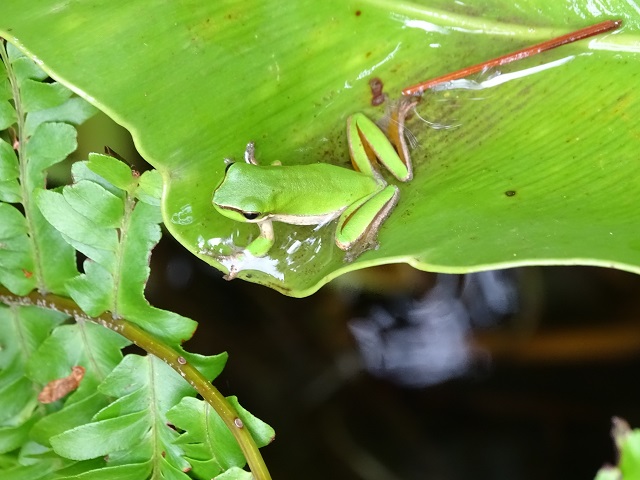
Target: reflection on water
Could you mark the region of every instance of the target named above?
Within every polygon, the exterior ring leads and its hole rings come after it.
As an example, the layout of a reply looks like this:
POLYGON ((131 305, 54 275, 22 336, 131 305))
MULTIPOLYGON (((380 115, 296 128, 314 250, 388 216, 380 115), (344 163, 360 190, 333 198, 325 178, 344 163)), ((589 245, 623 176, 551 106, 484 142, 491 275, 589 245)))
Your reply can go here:
POLYGON ((439 275, 435 286, 418 300, 409 299, 388 310, 379 306, 374 307, 368 317, 351 320, 349 327, 357 342, 366 368, 370 373, 406 386, 419 387, 438 383, 464 374, 486 356, 469 344, 468 339, 472 326, 489 326, 505 316, 516 312, 517 304, 517 292, 512 270, 473 273, 462 278, 462 286, 458 275, 439 275))
POLYGON ((176 212, 172 214, 171 219, 171 223, 175 225, 190 225, 194 221, 193 214, 193 209, 191 204, 185 204, 176 212))
POLYGON ((333 247, 333 236, 335 221, 311 227, 307 226, 286 226, 282 228, 280 223, 276 223, 276 243, 264 257, 256 257, 250 254, 245 248, 253 239, 242 234, 240 230, 236 230, 230 238, 212 238, 206 239, 201 236, 197 239, 198 254, 213 257, 229 270, 229 279, 235 278, 240 272, 247 271, 261 272, 270 276, 279 281, 284 282, 287 274, 296 274, 311 266, 316 269, 321 269, 335 259, 334 255, 345 255, 339 250, 333 247), (289 232, 282 232, 286 228, 289 232), (328 243, 327 248, 322 248, 328 243))
MULTIPOLYGON (((555 68, 565 64, 576 58, 574 54, 566 57, 562 58, 532 67, 506 73, 502 73, 493 69, 488 69, 484 72, 493 72, 487 79, 478 81, 469 78, 465 78, 444 82, 434 86, 430 90, 437 91, 441 91, 458 89, 473 90, 480 90, 490 88, 518 79, 533 75, 549 69, 555 68)), ((591 55, 589 53, 584 55, 591 55)))

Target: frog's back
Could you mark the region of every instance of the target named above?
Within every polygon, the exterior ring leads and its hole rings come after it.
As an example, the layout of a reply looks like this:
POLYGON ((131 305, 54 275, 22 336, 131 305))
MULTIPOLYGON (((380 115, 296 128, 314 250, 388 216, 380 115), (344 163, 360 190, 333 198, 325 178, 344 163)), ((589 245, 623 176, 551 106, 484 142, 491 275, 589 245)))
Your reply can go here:
POLYGON ((224 181, 216 192, 216 196, 224 197, 231 203, 239 205, 249 202, 256 204, 257 210, 277 214, 285 212, 290 215, 321 215, 343 208, 383 187, 378 180, 354 170, 321 163, 304 165, 278 166, 266 166, 238 163, 230 167, 224 181))

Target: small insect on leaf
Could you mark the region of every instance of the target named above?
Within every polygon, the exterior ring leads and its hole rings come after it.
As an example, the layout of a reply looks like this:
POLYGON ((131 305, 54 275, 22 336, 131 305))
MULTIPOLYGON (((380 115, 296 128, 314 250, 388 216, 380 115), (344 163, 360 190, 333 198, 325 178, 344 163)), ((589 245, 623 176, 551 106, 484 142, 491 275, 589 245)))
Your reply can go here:
POLYGON ((38 401, 44 404, 52 403, 67 395, 69 393, 77 389, 85 373, 85 368, 81 366, 72 366, 72 372, 69 376, 50 381, 42 390, 38 396, 38 401))

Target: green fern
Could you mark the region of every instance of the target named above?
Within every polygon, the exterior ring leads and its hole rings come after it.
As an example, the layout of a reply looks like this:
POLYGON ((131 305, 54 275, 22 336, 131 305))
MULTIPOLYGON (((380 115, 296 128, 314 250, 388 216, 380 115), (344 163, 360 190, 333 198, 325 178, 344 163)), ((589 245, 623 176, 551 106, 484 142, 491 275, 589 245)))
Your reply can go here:
POLYGON ((208 357, 187 353, 179 346, 195 332, 195 321, 149 305, 144 296, 151 250, 161 238, 160 197, 162 186, 159 174, 153 170, 140 175, 111 156, 92 154, 87 162, 77 162, 72 169, 74 183, 57 190, 44 189, 47 168, 63 160, 76 146, 75 124, 83 122, 95 110, 58 83, 43 83, 48 76, 15 48, 0 46, 0 74, 0 258, 0 434, 0 477, 11 479, 179 479, 220 477, 229 479, 270 478, 255 446, 265 446, 273 437, 273 430, 240 407, 233 397, 226 401, 209 383, 223 370, 227 354, 208 357), (73 368, 84 367, 84 375, 78 383, 45 401, 38 393, 68 376, 73 368), (133 343, 147 350, 148 356, 122 355, 122 348, 133 343), (86 256, 81 273, 76 270, 76 251, 86 256), (253 473, 242 470, 248 458, 253 473), (199 392, 209 403, 193 398, 199 392))
MULTIPOLYGON (((220 476, 226 471, 230 476, 234 471, 236 476, 225 477, 241 479, 248 473, 237 468, 244 465, 244 458, 241 450, 229 430, 206 402, 194 398, 184 397, 179 403, 167 412, 167 417, 172 424, 184 432, 177 440, 177 444, 181 446, 197 478, 225 478, 220 476)), ((236 409, 243 424, 252 434, 259 446, 264 446, 272 441, 274 433, 272 429, 238 405, 236 397, 230 397, 229 400, 236 409)))

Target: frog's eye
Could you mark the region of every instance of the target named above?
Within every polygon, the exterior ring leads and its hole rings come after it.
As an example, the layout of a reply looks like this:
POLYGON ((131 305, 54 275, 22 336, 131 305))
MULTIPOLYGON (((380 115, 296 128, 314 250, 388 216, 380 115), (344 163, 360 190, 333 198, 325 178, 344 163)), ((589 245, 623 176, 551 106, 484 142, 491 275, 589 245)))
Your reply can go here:
POLYGON ((253 220, 257 219, 260 215, 260 213, 256 212, 242 212, 242 215, 248 220, 253 220))

